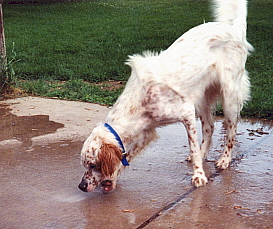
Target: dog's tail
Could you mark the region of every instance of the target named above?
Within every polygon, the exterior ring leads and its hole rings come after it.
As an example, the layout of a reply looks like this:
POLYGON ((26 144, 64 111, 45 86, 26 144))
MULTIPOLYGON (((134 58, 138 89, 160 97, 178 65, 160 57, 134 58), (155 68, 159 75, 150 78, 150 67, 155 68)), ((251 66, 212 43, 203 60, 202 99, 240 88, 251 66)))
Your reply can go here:
POLYGON ((246 41, 247 17, 247 0, 213 0, 213 14, 214 12, 215 21, 220 22, 226 23, 234 27, 234 28, 237 32, 237 33, 247 45, 249 51, 253 51, 253 47, 246 41))
POLYGON ((247 0, 213 0, 214 6, 214 13, 215 21, 221 22, 225 22, 231 25, 239 25, 244 28, 246 28, 247 8, 247 0))

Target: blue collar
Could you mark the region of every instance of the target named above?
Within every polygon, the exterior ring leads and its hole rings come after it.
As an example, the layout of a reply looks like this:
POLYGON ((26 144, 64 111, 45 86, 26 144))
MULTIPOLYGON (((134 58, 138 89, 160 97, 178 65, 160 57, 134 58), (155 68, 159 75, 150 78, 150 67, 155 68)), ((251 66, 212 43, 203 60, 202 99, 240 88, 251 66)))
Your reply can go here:
POLYGON ((122 161, 123 166, 129 166, 129 164, 126 158, 127 154, 123 145, 122 141, 116 131, 107 123, 104 124, 104 125, 115 137, 115 138, 118 142, 122 150, 122 158, 121 163, 122 161))

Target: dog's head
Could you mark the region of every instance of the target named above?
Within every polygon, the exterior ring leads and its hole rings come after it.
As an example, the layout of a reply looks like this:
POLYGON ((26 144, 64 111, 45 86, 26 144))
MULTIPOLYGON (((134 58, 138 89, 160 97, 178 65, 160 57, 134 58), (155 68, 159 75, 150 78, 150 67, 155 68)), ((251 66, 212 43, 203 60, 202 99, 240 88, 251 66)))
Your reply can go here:
POLYGON ((84 174, 81 182, 78 187, 83 191, 88 192, 92 192, 98 185, 104 193, 108 193, 114 190, 116 185, 116 180, 119 173, 122 167, 121 161, 122 157, 122 152, 117 142, 112 134, 103 126, 97 126, 93 131, 87 139, 84 144, 81 153, 81 159, 82 163, 87 170, 84 174))

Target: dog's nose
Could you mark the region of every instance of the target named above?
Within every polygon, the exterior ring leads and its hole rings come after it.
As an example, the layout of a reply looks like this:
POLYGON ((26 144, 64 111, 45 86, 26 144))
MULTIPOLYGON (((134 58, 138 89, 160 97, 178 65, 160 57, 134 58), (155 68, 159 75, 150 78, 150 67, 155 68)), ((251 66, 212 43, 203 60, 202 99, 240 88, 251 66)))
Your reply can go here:
POLYGON ((78 185, 78 188, 83 191, 85 192, 89 192, 87 191, 88 183, 85 179, 82 179, 81 183, 78 185))

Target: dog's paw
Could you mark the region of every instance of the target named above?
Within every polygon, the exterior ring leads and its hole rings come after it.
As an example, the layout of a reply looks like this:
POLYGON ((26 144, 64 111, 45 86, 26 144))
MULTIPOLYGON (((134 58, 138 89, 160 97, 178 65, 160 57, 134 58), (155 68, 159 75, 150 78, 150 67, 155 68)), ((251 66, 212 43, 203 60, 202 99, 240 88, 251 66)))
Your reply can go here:
POLYGON ((216 167, 220 169, 224 169, 223 170, 229 167, 231 160, 232 159, 230 159, 226 157, 227 158, 220 158, 215 164, 216 167))
POLYGON ((207 178, 204 174, 204 173, 202 174, 196 174, 192 176, 192 184, 196 186, 197 187, 203 186, 207 184, 208 183, 208 179, 207 178))

